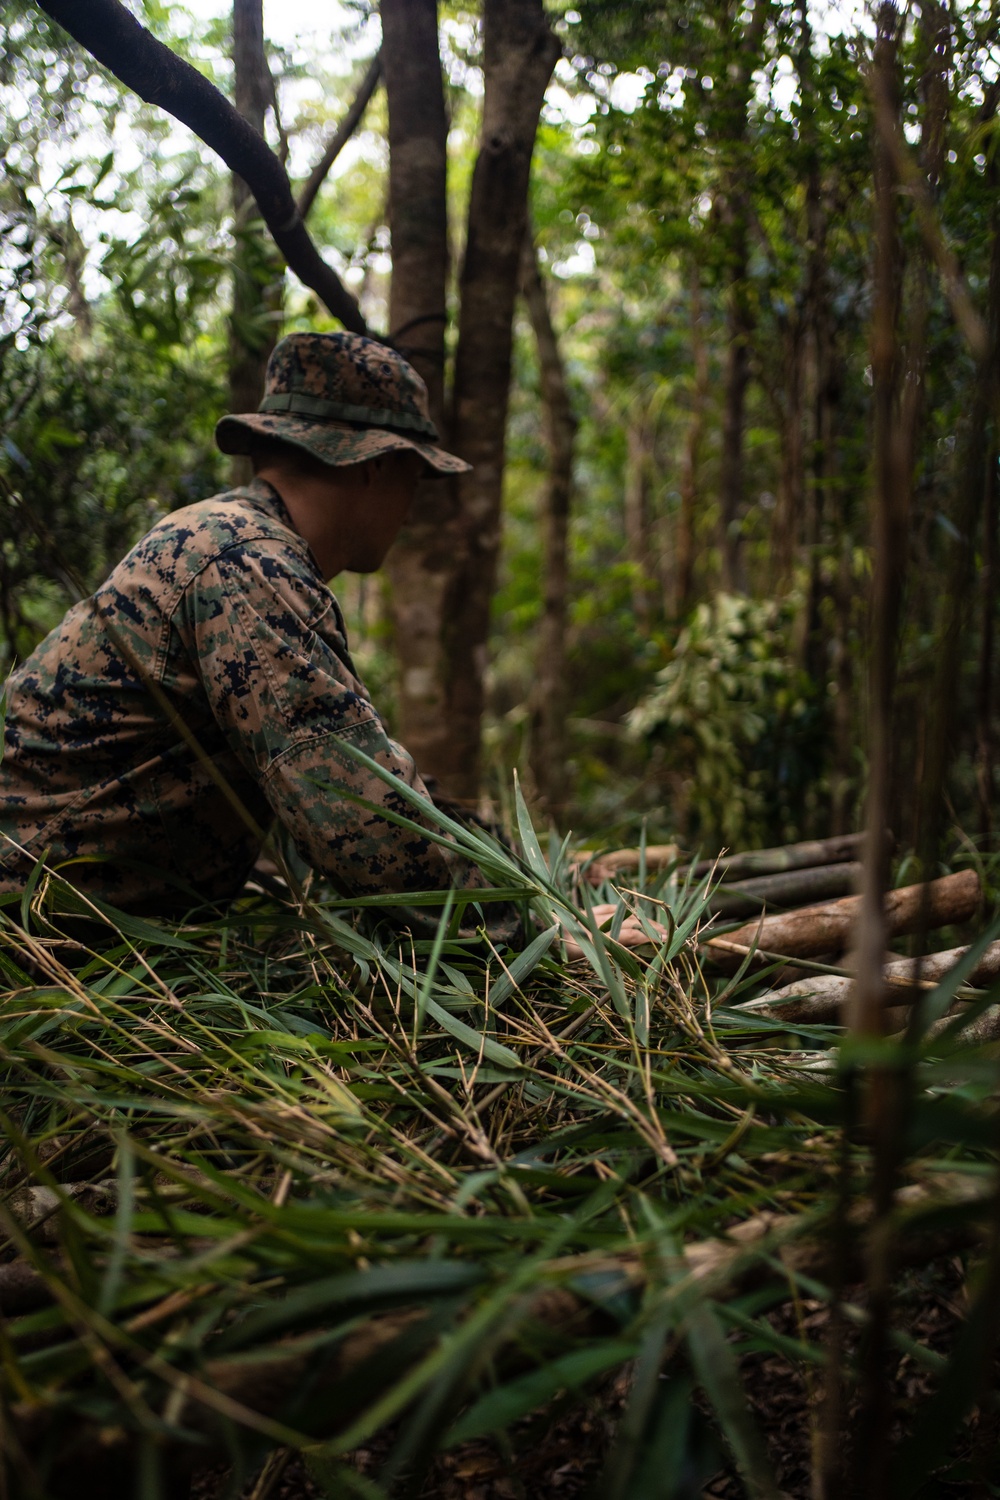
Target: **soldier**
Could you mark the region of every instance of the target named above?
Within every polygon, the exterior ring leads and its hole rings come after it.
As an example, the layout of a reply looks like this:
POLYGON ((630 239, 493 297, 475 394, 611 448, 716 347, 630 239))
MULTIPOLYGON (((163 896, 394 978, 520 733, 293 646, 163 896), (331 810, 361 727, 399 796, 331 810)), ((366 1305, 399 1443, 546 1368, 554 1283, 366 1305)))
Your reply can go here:
POLYGON ((428 796, 409 754, 389 737, 351 661, 341 610, 326 581, 342 570, 377 570, 403 522, 420 472, 457 473, 469 466, 439 447, 422 380, 394 350, 354 334, 301 334, 282 339, 270 359, 260 412, 223 417, 215 433, 222 452, 252 457, 254 481, 167 515, 132 549, 93 596, 77 605, 8 681, 4 752, 0 767, 0 893, 20 891, 41 859, 83 892, 130 911, 174 912, 231 899, 241 890, 275 818, 287 829, 303 859, 348 895, 479 884, 479 872, 428 838, 382 817, 379 810, 419 819, 412 802, 349 754, 356 746, 402 784, 428 796))

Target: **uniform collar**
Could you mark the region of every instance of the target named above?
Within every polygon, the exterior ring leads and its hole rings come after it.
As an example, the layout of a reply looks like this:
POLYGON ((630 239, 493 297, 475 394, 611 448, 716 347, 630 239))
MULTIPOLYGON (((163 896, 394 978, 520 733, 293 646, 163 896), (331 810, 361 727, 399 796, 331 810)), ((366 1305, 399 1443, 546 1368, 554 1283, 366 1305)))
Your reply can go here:
POLYGON ((297 529, 280 494, 275 487, 265 480, 255 477, 245 485, 239 487, 239 493, 260 509, 286 527, 299 543, 308 558, 321 582, 326 583, 314 554, 308 543, 297 529))
POLYGON ((246 484, 239 486, 239 493, 280 522, 297 536, 299 535, 279 492, 267 481, 255 477, 246 484))

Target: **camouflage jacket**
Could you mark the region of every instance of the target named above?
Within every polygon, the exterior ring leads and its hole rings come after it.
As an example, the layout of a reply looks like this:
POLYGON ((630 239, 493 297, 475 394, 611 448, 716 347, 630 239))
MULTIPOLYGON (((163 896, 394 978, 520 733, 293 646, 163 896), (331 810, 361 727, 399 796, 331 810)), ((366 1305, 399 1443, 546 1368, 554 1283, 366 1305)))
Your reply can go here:
POLYGON ((262 480, 169 514, 138 543, 91 598, 76 605, 8 681, 4 752, 0 767, 0 892, 19 889, 41 855, 81 889, 130 910, 179 910, 201 900, 224 901, 240 891, 274 817, 287 826, 303 859, 350 895, 480 884, 477 872, 425 837, 358 805, 354 797, 413 818, 412 804, 342 750, 345 743, 359 747, 402 782, 427 795, 409 754, 388 737, 350 658, 341 610, 274 490, 262 480))

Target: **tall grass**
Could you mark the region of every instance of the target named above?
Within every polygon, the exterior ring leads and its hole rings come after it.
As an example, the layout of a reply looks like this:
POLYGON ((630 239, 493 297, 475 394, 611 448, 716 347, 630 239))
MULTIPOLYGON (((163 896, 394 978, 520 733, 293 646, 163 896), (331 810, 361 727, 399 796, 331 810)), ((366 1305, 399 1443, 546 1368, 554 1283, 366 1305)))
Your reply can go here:
MULTIPOLYGON (((848 1115, 851 1070, 877 1063, 910 1079, 902 1183, 890 1224, 897 1264, 983 1244, 967 1323, 949 1360, 894 1327, 892 1345, 932 1371, 935 1392, 900 1435, 893 1456, 893 1494, 915 1496, 950 1458, 963 1419, 988 1398, 998 1302, 997 1063, 990 1049, 962 1043, 963 1016, 935 1035, 846 1043, 837 1027, 789 1027, 740 1006, 756 981, 708 974, 698 951, 710 885, 671 871, 628 892, 597 891, 618 905, 606 932, 573 884, 566 846, 543 849, 518 798, 521 858, 480 832, 441 820, 502 895, 522 905, 529 939, 518 954, 463 935, 477 921, 470 894, 424 893, 413 902, 441 913, 434 938, 402 940, 370 899, 357 918, 327 891, 245 895, 225 916, 172 928, 104 912, 102 941, 75 946, 45 925, 50 876, 0 912, 0 1054, 4 1151, 0 1172, 0 1372, 3 1490, 8 1497, 95 1493, 176 1496, 181 1475, 220 1454, 233 1464, 232 1493, 274 1448, 300 1449, 327 1495, 416 1494, 434 1453, 476 1436, 500 1433, 547 1402, 630 1367, 629 1398, 596 1493, 603 1497, 697 1496, 712 1473, 728 1464, 751 1496, 777 1496, 779 1488, 742 1384, 740 1354, 762 1348, 821 1373, 830 1350, 807 1330, 778 1332, 769 1313, 807 1298, 834 1303, 863 1328, 864 1296, 847 1291, 863 1262, 872 1163, 864 1131, 848 1115), (621 921, 633 912, 667 927, 639 954, 617 944, 621 921), (361 1476, 349 1455, 379 1436, 386 1455, 377 1478, 361 1476), (566 962, 563 934, 579 943, 584 959, 566 962)), ((948 1009, 960 972, 925 1006, 924 1028, 948 1009)))

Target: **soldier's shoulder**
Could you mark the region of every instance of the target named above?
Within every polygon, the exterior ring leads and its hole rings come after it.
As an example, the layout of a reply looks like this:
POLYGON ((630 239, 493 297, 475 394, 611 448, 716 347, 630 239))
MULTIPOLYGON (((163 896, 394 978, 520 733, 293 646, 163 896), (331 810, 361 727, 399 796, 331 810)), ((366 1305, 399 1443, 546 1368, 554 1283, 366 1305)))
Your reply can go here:
POLYGON ((239 489, 223 492, 170 513, 154 526, 140 544, 167 552, 209 559, 234 546, 255 540, 271 539, 294 546, 299 540, 288 524, 239 489))
POLYGON ((182 587, 212 562, 235 549, 256 544, 276 545, 300 554, 304 546, 301 539, 278 514, 259 503, 253 495, 239 490, 230 490, 189 505, 166 515, 138 542, 116 571, 154 576, 161 588, 171 584, 182 587))

